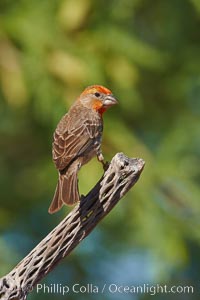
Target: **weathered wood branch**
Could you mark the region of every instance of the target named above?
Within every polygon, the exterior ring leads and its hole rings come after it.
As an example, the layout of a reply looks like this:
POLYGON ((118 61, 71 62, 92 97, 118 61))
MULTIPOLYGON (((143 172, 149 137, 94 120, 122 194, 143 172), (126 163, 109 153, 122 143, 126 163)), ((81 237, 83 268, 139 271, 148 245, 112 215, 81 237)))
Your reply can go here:
POLYGON ((83 197, 80 202, 65 218, 60 224, 56 227, 7 275, 0 279, 0 299, 11 300, 24 300, 36 284, 47 274, 65 257, 86 237, 102 218, 106 216, 117 203, 137 181, 143 169, 145 163, 142 159, 130 158, 121 153, 117 153, 113 158, 107 170, 103 176, 93 189, 89 192, 87 196, 83 197))

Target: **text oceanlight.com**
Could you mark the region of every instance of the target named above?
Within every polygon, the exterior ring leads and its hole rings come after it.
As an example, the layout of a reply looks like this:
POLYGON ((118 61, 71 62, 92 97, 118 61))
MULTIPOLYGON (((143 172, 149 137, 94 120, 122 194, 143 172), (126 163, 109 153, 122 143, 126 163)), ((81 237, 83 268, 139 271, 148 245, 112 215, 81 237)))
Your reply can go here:
POLYGON ((87 294, 109 293, 116 294, 114 293, 125 294, 148 294, 152 295, 159 294, 194 294, 194 286, 181 286, 183 285, 175 286, 162 285, 158 284, 154 285, 147 284, 137 285, 122 285, 114 283, 99 285, 95 285, 90 283, 83 285, 76 283, 71 286, 60 284, 36 284, 36 293, 52 294, 56 294, 65 295, 70 293, 83 294, 87 294))

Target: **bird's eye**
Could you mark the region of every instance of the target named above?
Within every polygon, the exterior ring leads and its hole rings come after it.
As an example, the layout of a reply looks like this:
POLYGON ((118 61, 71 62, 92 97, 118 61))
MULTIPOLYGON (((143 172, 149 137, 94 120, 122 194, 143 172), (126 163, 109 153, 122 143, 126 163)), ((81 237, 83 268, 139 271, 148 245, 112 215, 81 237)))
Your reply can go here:
POLYGON ((94 95, 97 97, 100 97, 100 93, 96 92, 95 93, 94 95))

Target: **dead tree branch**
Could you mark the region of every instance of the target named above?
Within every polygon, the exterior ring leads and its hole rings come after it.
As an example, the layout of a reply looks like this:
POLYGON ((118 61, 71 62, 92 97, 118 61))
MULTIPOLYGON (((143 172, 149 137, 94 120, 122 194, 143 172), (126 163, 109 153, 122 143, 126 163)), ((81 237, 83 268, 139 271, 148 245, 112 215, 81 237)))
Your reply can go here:
POLYGON ((99 222, 102 218, 106 216, 117 203, 138 180, 144 166, 144 161, 141 159, 129 158, 118 152, 112 160, 107 170, 103 176, 93 189, 89 192, 87 196, 82 197, 81 201, 65 218, 60 224, 56 227, 7 275, 0 279, 0 299, 11 300, 25 300, 28 294, 37 283, 46 275, 83 240, 99 222))

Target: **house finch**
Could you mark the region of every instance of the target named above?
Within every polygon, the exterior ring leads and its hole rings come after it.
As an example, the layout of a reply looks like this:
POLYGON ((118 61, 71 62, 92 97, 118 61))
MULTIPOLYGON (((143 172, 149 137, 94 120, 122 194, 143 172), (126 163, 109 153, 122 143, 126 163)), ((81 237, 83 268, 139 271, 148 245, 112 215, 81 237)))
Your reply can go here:
POLYGON ((104 159, 101 150, 101 143, 103 127, 103 121, 102 116, 105 111, 110 107, 118 103, 110 90, 100 85, 94 85, 86 88, 72 106, 67 114, 64 115, 57 126, 54 134, 53 143, 53 160, 57 169, 58 169, 59 177, 53 200, 49 208, 49 213, 53 213, 59 210, 64 204, 69 205, 74 205, 80 198, 78 188, 78 181, 77 174, 82 165, 86 164, 90 160, 96 155, 99 161, 105 166, 104 159))

